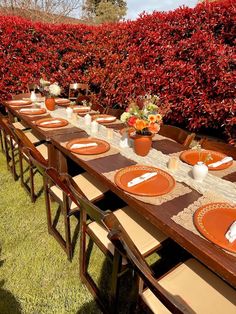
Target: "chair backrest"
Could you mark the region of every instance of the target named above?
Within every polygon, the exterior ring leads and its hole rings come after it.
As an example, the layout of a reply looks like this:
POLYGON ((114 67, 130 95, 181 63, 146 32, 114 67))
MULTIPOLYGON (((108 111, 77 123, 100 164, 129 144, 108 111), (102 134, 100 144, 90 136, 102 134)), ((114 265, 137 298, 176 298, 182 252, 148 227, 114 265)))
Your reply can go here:
POLYGON ((30 93, 21 93, 19 94, 11 94, 13 100, 20 100, 24 98, 30 98, 30 93))
POLYGON ((209 140, 205 138, 200 141, 201 146, 203 149, 207 149, 217 151, 225 154, 232 157, 235 161, 236 159, 236 147, 232 145, 222 142, 215 141, 209 140))
POLYGON ((89 85, 84 83, 71 83, 73 84, 69 84, 69 98, 75 98, 75 99, 80 95, 88 95, 89 89, 89 85))
POLYGON ((195 134, 193 133, 190 134, 186 131, 178 127, 170 125, 161 125, 161 127, 159 133, 159 134, 172 139, 181 144, 187 148, 189 147, 192 141, 195 137, 195 134))
POLYGON ((112 212, 103 219, 104 224, 108 228, 109 232, 108 237, 118 251, 131 262, 135 270, 138 274, 143 280, 148 287, 161 302, 168 308, 171 313, 184 313, 185 309, 186 309, 184 305, 180 304, 173 296, 162 287, 154 277, 153 273, 151 269, 125 230, 125 229, 120 223, 120 222, 112 212))
POLYGON ((4 117, 1 113, 0 118, 0 125, 1 129, 5 132, 6 135, 10 135, 13 138, 15 138, 15 136, 11 128, 11 125, 8 118, 5 115, 4 117))
POLYGON ((40 86, 36 83, 29 83, 28 86, 28 90, 29 94, 31 91, 35 91, 37 94, 37 92, 40 93, 40 86))
POLYGON ((42 174, 45 171, 48 166, 48 163, 42 155, 33 144, 27 137, 22 130, 15 128, 13 127, 15 126, 11 126, 11 128, 17 139, 20 146, 23 150, 23 151, 33 163, 39 170, 42 174))

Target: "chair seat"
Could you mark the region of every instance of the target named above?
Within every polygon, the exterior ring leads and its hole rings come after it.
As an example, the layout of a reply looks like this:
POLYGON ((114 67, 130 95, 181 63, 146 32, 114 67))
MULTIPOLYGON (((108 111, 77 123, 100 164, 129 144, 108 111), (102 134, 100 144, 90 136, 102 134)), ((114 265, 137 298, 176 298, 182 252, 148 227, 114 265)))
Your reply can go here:
POLYGON ((30 141, 34 144, 36 144, 40 143, 40 139, 39 139, 34 135, 33 134, 31 131, 27 131, 29 132, 25 132, 25 134, 30 141))
POLYGON ((47 145, 43 144, 41 144, 36 147, 37 149, 41 154, 44 158, 46 160, 48 160, 48 150, 47 145))
MULTIPOLYGON (((99 181, 94 178, 89 174, 85 172, 83 173, 78 175, 72 178, 75 182, 90 201, 92 201, 101 197, 108 189, 102 185, 99 181)), ((49 189, 62 201, 63 199, 63 194, 61 190, 57 186, 53 186, 49 189)), ((70 210, 74 210, 77 208, 76 204, 72 202, 70 206, 70 210)))
POLYGON ((167 239, 167 236, 149 222, 139 215, 135 210, 128 206, 123 208, 115 211, 114 214, 118 219, 122 225, 126 227, 126 231, 142 255, 145 256, 151 251, 159 246, 163 241, 167 239))
POLYGON ((12 123, 13 126, 18 129, 23 130, 23 131, 27 129, 21 122, 16 122, 12 123))
MULTIPOLYGON (((61 189, 54 185, 55 186, 50 187, 50 191, 53 192, 56 197, 62 202, 63 202, 63 193, 61 189)), ((76 204, 73 202, 71 202, 70 206, 70 210, 73 211, 77 209, 78 209, 76 204)))
MULTIPOLYGON (((236 291, 204 266, 194 259, 190 259, 174 269, 158 281, 160 285, 164 288, 180 303, 185 304, 187 309, 191 308, 192 312, 197 313, 220 314, 224 313, 231 314, 236 313, 236 291)), ((142 298, 154 313, 162 314, 163 313, 171 313, 166 308, 148 288, 142 294, 142 298)))
POLYGON ((102 197, 104 193, 108 191, 109 189, 106 187, 98 180, 88 173, 86 172, 83 173, 78 175, 72 178, 84 194, 88 200, 92 202, 102 197))
MULTIPOLYGON (((114 215, 118 218, 120 222, 126 229, 126 231, 135 244, 136 246, 143 256, 147 255, 149 253, 158 247, 163 241, 168 238, 160 231, 156 228, 145 221, 143 221, 142 217, 138 214, 131 208, 132 207, 127 206, 123 208, 114 211, 114 215)), ((114 246, 107 237, 108 233, 106 229, 96 222, 91 222, 88 227, 99 239, 107 250, 109 250, 114 256, 114 246)))

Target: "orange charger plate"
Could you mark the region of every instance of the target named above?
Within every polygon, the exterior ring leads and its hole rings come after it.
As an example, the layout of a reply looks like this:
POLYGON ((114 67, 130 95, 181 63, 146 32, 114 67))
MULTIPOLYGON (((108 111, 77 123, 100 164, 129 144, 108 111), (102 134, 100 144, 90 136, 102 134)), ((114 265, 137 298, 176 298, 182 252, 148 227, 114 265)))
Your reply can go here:
POLYGON ((140 165, 133 165, 135 166, 130 166, 122 169, 117 172, 114 179, 117 186, 129 193, 142 196, 158 196, 166 194, 172 191, 175 186, 175 179, 171 175, 164 171, 158 168, 148 166, 140 165), (131 187, 128 187, 128 182, 148 172, 157 172, 157 175, 147 180, 135 185, 131 187))
POLYGON ((236 208, 227 203, 211 203, 205 205, 201 207, 195 212, 194 217, 194 223, 199 232, 206 238, 210 241, 224 249, 231 252, 236 253, 236 240, 232 244, 224 237, 227 231, 234 221, 236 221, 236 208))

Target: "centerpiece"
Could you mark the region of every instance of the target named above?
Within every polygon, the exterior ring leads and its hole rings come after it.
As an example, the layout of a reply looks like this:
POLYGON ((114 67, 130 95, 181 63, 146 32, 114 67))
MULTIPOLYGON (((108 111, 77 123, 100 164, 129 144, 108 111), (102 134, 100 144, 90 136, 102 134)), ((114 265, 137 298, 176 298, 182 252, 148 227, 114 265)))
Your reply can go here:
POLYGON ((45 102, 45 104, 48 110, 52 111, 55 110, 55 106, 56 102, 55 101, 55 97, 59 96, 61 92, 61 88, 59 87, 57 83, 53 83, 48 86, 48 90, 45 96, 46 97, 45 102))
POLYGON ((162 122, 163 115, 168 112, 168 107, 164 106, 160 109, 159 105, 160 103, 160 98, 156 95, 153 96, 149 94, 144 96, 140 96, 136 99, 132 99, 128 107, 125 112, 121 115, 120 120, 128 125, 129 131, 129 135, 134 141, 134 150, 136 154, 142 156, 146 156, 151 148, 152 141, 152 137, 160 130, 160 126, 162 122))

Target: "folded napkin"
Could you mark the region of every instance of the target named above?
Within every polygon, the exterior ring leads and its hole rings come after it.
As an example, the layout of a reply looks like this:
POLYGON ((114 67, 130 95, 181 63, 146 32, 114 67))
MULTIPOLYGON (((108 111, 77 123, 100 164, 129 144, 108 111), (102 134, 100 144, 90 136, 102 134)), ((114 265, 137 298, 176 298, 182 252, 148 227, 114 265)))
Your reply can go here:
POLYGON ((208 166, 211 167, 215 168, 221 165, 229 162, 233 160, 233 158, 231 157, 227 157, 229 156, 226 157, 219 161, 209 164, 208 166))
POLYGON ((146 173, 140 176, 135 178, 128 182, 127 186, 130 187, 134 186, 151 178, 157 175, 157 172, 149 172, 147 173, 146 173))
POLYGON ((23 108, 18 111, 20 112, 26 112, 31 111, 32 112, 36 112, 40 110, 39 108, 23 108))
POLYGON ((99 122, 100 121, 112 121, 116 118, 112 117, 105 117, 103 118, 98 118, 95 120, 99 122))
POLYGON ((53 120, 51 121, 45 121, 40 123, 40 125, 54 124, 57 124, 62 122, 59 120, 53 120))
POLYGON ((226 234, 225 235, 226 239, 231 243, 233 243, 236 239, 236 222, 235 220, 229 228, 226 234))
POLYGON ((76 143, 72 145, 71 148, 74 149, 82 148, 87 147, 93 147, 99 145, 97 143, 93 143, 81 144, 76 144, 76 143))

